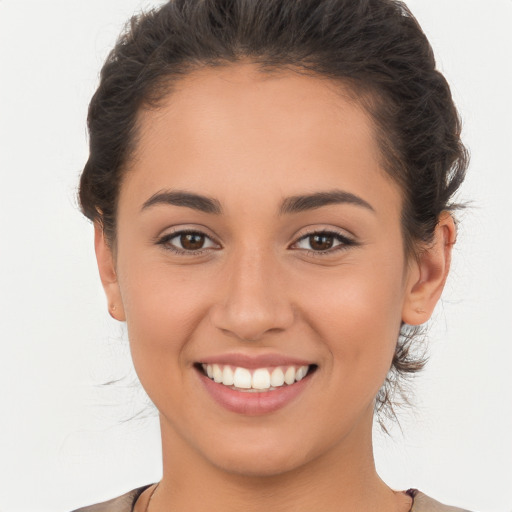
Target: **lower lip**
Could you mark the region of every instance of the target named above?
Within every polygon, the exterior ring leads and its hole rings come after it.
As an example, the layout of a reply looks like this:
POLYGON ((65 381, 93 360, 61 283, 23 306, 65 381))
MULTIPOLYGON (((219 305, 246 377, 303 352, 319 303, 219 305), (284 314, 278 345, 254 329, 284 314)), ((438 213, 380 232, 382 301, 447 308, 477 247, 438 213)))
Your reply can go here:
POLYGON ((244 392, 231 389, 231 388, 215 382, 203 374, 198 369, 198 374, 202 383, 208 392, 217 403, 232 412, 252 416, 267 414, 278 410, 284 407, 296 398, 304 391, 311 379, 312 374, 308 375, 301 380, 291 385, 283 386, 272 391, 254 392, 244 392))

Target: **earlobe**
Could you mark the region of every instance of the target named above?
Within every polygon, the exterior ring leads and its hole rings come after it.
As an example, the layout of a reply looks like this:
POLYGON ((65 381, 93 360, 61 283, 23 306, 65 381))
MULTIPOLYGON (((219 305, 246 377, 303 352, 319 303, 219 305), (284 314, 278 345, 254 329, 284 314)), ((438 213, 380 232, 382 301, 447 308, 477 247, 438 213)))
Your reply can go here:
POLYGON ((444 212, 440 215, 432 243, 425 247, 413 262, 409 273, 405 299, 402 314, 402 321, 410 325, 421 325, 429 320, 442 293, 450 268, 452 250, 456 239, 456 228, 454 220, 449 212, 444 212))
POLYGON ((100 277, 106 296, 108 303, 108 310, 110 315, 115 319, 119 321, 125 321, 125 315, 118 281, 115 266, 114 256, 111 248, 105 239, 105 235, 101 225, 96 221, 94 226, 95 232, 95 251, 100 277))

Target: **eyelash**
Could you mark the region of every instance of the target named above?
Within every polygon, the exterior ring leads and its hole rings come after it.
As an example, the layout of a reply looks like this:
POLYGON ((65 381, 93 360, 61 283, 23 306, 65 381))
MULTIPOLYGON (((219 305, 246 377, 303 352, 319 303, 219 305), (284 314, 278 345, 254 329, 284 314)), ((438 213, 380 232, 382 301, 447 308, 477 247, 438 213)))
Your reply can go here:
MULTIPOLYGON (((308 256, 323 256, 335 253, 341 250, 346 250, 348 247, 360 245, 356 241, 341 234, 335 231, 326 230, 310 231, 304 234, 293 243, 290 247, 296 246, 300 242, 316 235, 321 235, 325 237, 331 237, 340 243, 332 248, 325 250, 319 250, 303 249, 308 256)), ((196 235, 204 237, 218 245, 217 242, 203 232, 194 230, 179 230, 165 235, 156 241, 156 245, 162 245, 166 249, 176 254, 188 256, 198 256, 212 249, 209 247, 203 248, 196 250, 187 250, 178 248, 170 243, 172 239, 185 235, 196 235)))
POLYGON ((170 243, 170 241, 181 236, 186 235, 196 235, 205 237, 205 239, 209 239, 218 245, 220 245, 210 237, 204 233, 200 231, 192 230, 180 230, 167 234, 156 241, 157 245, 162 245, 165 249, 177 254, 181 255, 190 256, 197 256, 202 254, 206 252, 212 248, 208 247, 195 250, 187 250, 176 247, 170 243))
POLYGON ((330 230, 316 230, 318 231, 313 231, 303 234, 297 241, 293 243, 291 247, 295 246, 302 241, 314 236, 322 236, 332 238, 340 244, 326 250, 319 250, 303 249, 308 256, 318 257, 331 255, 339 251, 347 250, 349 247, 359 245, 356 241, 338 232, 330 230))

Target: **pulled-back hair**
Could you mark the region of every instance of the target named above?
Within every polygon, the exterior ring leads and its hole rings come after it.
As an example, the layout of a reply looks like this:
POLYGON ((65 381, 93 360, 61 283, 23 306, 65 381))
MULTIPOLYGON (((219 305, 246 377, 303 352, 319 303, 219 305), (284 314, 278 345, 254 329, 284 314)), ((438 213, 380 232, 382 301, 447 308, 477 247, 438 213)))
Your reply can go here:
MULTIPOLYGON (((160 100, 172 92, 173 83, 198 68, 230 65, 248 60, 258 65, 262 73, 283 69, 329 78, 351 91, 352 95, 368 112, 374 121, 384 169, 400 186, 403 196, 402 225, 405 251, 409 254, 431 241, 441 212, 455 208, 451 198, 463 181, 468 162, 467 153, 460 139, 461 124, 446 80, 436 67, 432 48, 416 20, 404 4, 396 0, 171 0, 160 7, 133 17, 103 66, 100 83, 89 108, 90 155, 81 176, 79 198, 83 213, 90 219, 101 224, 108 242, 115 246, 117 203, 121 182, 137 144, 137 116, 142 108, 158 108, 160 100)), ((384 415, 394 415, 393 408, 396 392, 406 399, 402 386, 403 377, 419 371, 425 364, 424 356, 416 357, 411 349, 414 329, 403 324, 389 375, 377 397, 376 410, 384 415)))

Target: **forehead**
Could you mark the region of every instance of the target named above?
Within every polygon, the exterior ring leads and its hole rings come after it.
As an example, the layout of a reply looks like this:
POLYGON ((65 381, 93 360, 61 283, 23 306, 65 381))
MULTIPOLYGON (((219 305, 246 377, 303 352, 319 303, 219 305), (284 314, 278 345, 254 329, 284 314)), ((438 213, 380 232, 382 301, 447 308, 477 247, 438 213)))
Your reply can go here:
POLYGON ((282 196, 308 192, 315 188, 354 188, 369 195, 378 194, 383 184, 394 187, 381 165, 381 156, 376 140, 373 121, 347 88, 328 79, 287 70, 262 73, 255 64, 245 63, 216 68, 204 68, 193 72, 174 84, 172 91, 161 103, 158 109, 142 111, 138 119, 139 136, 136 154, 127 181, 144 181, 135 188, 147 195, 156 192, 155 187, 195 188, 209 195, 240 191, 249 185, 252 196, 256 197, 259 185, 282 196))
POLYGON ((326 132, 330 126, 350 125, 350 131, 371 149, 377 159, 380 154, 374 142, 374 122, 355 99, 355 95, 347 86, 317 75, 300 73, 290 69, 279 69, 263 72, 254 62, 217 67, 205 67, 192 72, 172 84, 172 91, 160 104, 159 110, 141 110, 138 120, 142 140, 148 142, 157 137, 164 124, 168 124, 166 131, 172 131, 171 122, 177 127, 173 135, 192 139, 199 135, 214 137, 215 132, 220 137, 225 134, 219 129, 243 129, 245 137, 250 134, 253 138, 263 141, 271 135, 281 134, 281 138, 309 138, 312 142, 322 137, 328 143, 326 132))

